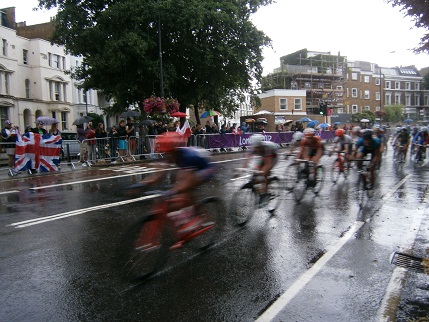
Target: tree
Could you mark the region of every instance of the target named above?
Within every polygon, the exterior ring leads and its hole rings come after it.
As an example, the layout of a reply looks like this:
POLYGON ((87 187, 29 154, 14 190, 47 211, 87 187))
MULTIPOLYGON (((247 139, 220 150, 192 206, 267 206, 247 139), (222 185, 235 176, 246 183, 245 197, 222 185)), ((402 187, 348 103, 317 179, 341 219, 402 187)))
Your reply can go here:
POLYGON ((361 113, 356 113, 352 114, 351 119, 352 122, 361 122, 359 121, 363 119, 367 119, 372 123, 374 123, 376 117, 374 113, 370 111, 364 111, 361 113))
POLYGON ((76 79, 84 79, 86 88, 95 88, 114 98, 117 104, 106 112, 111 115, 122 111, 130 104, 138 103, 141 108, 143 98, 161 94, 157 90, 160 84, 160 56, 158 42, 158 26, 161 30, 162 56, 164 87, 167 96, 177 98, 181 104, 181 112, 186 106, 193 105, 198 116, 198 107, 203 106, 207 109, 215 108, 223 114, 229 114, 237 108, 244 93, 253 91, 253 80, 261 81, 262 73, 262 49, 270 44, 270 39, 250 22, 250 16, 263 6, 270 4, 273 0, 157 0, 89 0, 77 2, 73 0, 39 0, 39 7, 48 9, 57 6, 56 28, 52 41, 65 47, 72 55, 83 55, 85 64, 71 72, 76 79))
POLYGON ((386 115, 385 120, 389 122, 398 122, 402 120, 403 118, 403 107, 400 105, 393 105, 389 106, 386 106, 384 109, 386 113, 386 115))
MULTIPOLYGON (((394 7, 399 7, 406 17, 407 16, 411 17, 414 23, 417 28, 423 28, 429 30, 429 8, 427 0, 386 0, 387 3, 389 3, 394 7)), ((420 39, 419 47, 413 48, 416 53, 424 52, 429 53, 429 31, 420 39)))

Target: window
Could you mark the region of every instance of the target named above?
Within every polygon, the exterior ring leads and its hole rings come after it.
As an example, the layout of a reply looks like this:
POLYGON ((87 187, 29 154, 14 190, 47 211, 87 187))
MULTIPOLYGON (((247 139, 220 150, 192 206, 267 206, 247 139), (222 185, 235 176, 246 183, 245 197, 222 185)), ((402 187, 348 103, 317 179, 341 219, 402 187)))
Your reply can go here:
POLYGON ((387 89, 391 89, 391 82, 389 81, 385 81, 385 88, 387 89))
POLYGON ((61 84, 59 82, 55 82, 54 86, 55 90, 55 100, 60 101, 61 99, 60 90, 61 92, 61 84))
POLYGON ((385 96, 385 105, 391 105, 391 93, 386 93, 385 96))
POLYGON ((380 111, 381 109, 381 107, 380 106, 376 106, 375 109, 375 111, 380 111))
POLYGON ((53 56, 53 67, 56 68, 60 69, 60 56, 55 54, 53 56))
POLYGON ((370 91, 369 90, 365 90, 364 93, 364 98, 366 99, 370 99, 370 91))
POLYGON ((29 79, 25 79, 25 92, 26 98, 30 98, 30 81, 29 79))
POLYGON ((363 108, 367 111, 370 111, 371 110, 370 106, 366 106, 363 108))
POLYGON ((410 94, 406 94, 405 97, 405 105, 407 106, 411 106, 411 96, 410 94))
POLYGON ((356 105, 352 105, 352 113, 357 113, 358 111, 358 106, 356 105))
POLYGON ((288 109, 287 106, 288 108, 287 103, 287 99, 285 98, 280 98, 280 110, 286 110, 288 109))
POLYGON ((352 88, 352 97, 358 97, 358 95, 357 88, 352 88))
POLYGON ((395 105, 400 105, 401 101, 401 94, 397 93, 396 95, 395 93, 395 105))
POLYGON ((9 80, 10 74, 8 73, 3 74, 5 75, 5 79, 4 84, 5 86, 4 91, 6 95, 9 95, 10 94, 9 89, 9 80))
POLYGON ((395 82, 395 89, 400 89, 400 82, 395 82))
POLYGON ((381 96, 380 92, 376 92, 375 95, 375 99, 379 101, 381 97, 381 96))
POLYGON ((24 49, 23 50, 23 64, 27 65, 28 63, 28 50, 24 49))
POLYGON ((344 109, 342 108, 338 108, 337 111, 337 113, 341 114, 344 113, 344 109))
POLYGON ((425 106, 429 106, 429 96, 424 96, 424 104, 425 106))
POLYGON ((420 90, 420 83, 419 82, 415 82, 415 88, 413 89, 417 90, 420 90))
POLYGON ((294 101, 294 109, 297 110, 302 110, 302 99, 300 98, 295 98, 294 101))
POLYGON ((375 85, 378 85, 378 87, 381 83, 380 79, 381 81, 380 77, 376 77, 378 78, 375 78, 375 85))
POLYGON ((354 72, 351 73, 352 80, 357 80, 358 78, 358 74, 354 72))
POLYGON ((61 112, 61 122, 62 130, 69 128, 67 126, 67 112, 61 112))
POLYGON ((405 88, 406 90, 410 90, 411 88, 410 82, 406 82, 405 84, 405 88))
POLYGON ((364 83, 370 83, 370 76, 366 75, 364 77, 364 83))
POLYGON ((6 39, 2 39, 2 52, 3 56, 7 56, 7 41, 6 39))
POLYGON ((64 57, 62 57, 62 69, 65 70, 66 70, 66 58, 64 57))
POLYGON ((417 106, 420 106, 420 95, 415 95, 415 104, 413 105, 417 106))

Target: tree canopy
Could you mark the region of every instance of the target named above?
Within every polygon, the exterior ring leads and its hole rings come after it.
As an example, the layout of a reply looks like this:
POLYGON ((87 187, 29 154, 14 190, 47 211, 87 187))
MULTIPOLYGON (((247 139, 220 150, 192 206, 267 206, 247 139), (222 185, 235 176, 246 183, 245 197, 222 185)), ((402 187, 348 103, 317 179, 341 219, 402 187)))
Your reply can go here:
POLYGON ((160 55, 157 36, 161 37, 163 75, 165 96, 177 98, 181 104, 181 111, 186 106, 191 105, 218 110, 225 115, 230 114, 238 105, 243 93, 249 93, 253 88, 254 80, 260 82, 262 75, 262 50, 272 42, 263 32, 258 30, 250 20, 250 16, 263 6, 270 4, 272 0, 90 0, 83 1, 68 0, 39 0, 39 9, 57 7, 56 28, 52 41, 57 44, 64 45, 68 53, 83 56, 84 64, 72 72, 73 78, 84 79, 84 87, 99 89, 109 97, 113 97, 117 104, 106 114, 114 114, 123 110, 130 104, 141 103, 143 99, 152 95, 160 96, 160 55))
POLYGON ((417 28, 423 28, 427 30, 427 31, 420 40, 420 45, 413 50, 418 53, 423 52, 429 53, 429 6, 427 0, 386 0, 386 2, 391 4, 394 7, 399 7, 401 11, 405 14, 405 16, 411 17, 414 23, 417 28))

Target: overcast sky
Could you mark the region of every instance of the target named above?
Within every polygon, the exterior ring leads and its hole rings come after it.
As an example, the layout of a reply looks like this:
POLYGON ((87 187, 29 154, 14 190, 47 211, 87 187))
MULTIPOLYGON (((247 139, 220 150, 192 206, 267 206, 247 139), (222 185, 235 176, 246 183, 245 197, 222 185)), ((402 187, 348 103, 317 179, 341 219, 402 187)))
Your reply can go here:
MULTIPOLYGON (((277 0, 277 3, 262 8, 253 16, 253 20, 258 29, 262 30, 272 39, 273 48, 264 49, 264 75, 280 65, 279 61, 280 57, 304 48, 314 51, 320 51, 347 56, 347 60, 362 60, 380 64, 384 67, 415 65, 418 69, 429 66, 429 55, 425 54, 415 55, 410 50, 418 45, 424 30, 414 29, 410 18, 404 18, 397 8, 393 8, 382 0, 277 0)), ((55 12, 35 11, 31 10, 38 5, 38 0, 0 0, 0 8, 16 6, 16 18, 17 22, 26 21, 30 25, 49 21, 49 17, 55 15, 55 12)))

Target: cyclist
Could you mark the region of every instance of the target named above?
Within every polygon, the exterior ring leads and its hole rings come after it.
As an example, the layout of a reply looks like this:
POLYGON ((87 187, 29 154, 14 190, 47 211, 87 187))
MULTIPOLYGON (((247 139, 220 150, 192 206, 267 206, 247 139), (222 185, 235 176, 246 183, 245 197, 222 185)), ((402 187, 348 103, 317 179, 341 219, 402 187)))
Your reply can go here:
POLYGON ((320 137, 315 136, 316 130, 312 128, 306 128, 303 133, 304 133, 304 138, 301 142, 300 150, 297 155, 295 159, 303 159, 308 160, 314 162, 316 167, 318 163, 323 154, 323 147, 322 142, 320 137))
POLYGON ((395 149, 400 149, 403 151, 405 159, 407 155, 409 145, 410 141, 410 135, 406 127, 402 127, 398 132, 392 144, 393 145, 395 149))
POLYGON ((261 184, 260 195, 260 202, 264 203, 268 201, 270 197, 268 193, 268 176, 270 175, 271 169, 276 165, 277 161, 278 154, 277 153, 278 145, 274 143, 269 141, 265 141, 265 137, 261 134, 255 134, 250 137, 251 150, 250 148, 249 153, 249 157, 245 161, 243 167, 246 168, 253 156, 259 157, 258 164, 256 165, 256 169, 259 170, 259 174, 256 178, 256 183, 261 184))
MULTIPOLYGON (((365 158, 367 154, 371 154, 370 170, 371 176, 371 185, 368 186, 369 190, 373 188, 375 183, 375 170, 376 166, 381 158, 380 151, 381 142, 379 138, 373 137, 372 132, 369 130, 363 132, 362 136, 356 143, 355 149, 353 154, 353 158, 360 159, 365 158)), ((358 162, 358 168, 361 169, 362 167, 362 162, 358 162)))
POLYGON ((301 141, 304 135, 303 132, 299 131, 296 131, 292 136, 292 141, 291 141, 289 154, 292 155, 295 153, 295 149, 300 147, 301 141))
MULTIPOLYGON (((181 212, 181 217, 175 224, 185 224, 192 221, 196 225, 192 218, 195 214, 193 207, 195 203, 195 193, 201 185, 208 182, 214 175, 215 169, 208 156, 206 150, 186 147, 187 138, 175 132, 167 132, 156 137, 155 143, 158 148, 158 151, 162 153, 168 164, 174 164, 180 169, 176 171, 176 179, 171 189, 164 193, 164 197, 168 199, 170 213, 176 212, 185 208, 187 210, 181 212)), ((159 182, 165 172, 163 171, 152 175, 139 183, 131 186, 130 188, 143 188, 147 185, 150 185, 159 182)), ((190 230, 194 227, 185 227, 186 230, 190 230)), ((182 228, 179 232, 187 233, 182 228)))
MULTIPOLYGON (((353 142, 352 138, 348 135, 347 135, 343 129, 337 129, 335 132, 334 144, 331 151, 341 153, 339 152, 344 152, 345 156, 346 162, 350 159, 350 156, 352 152, 353 146, 353 142)), ((344 165, 341 165, 342 171, 344 165)))
POLYGON ((418 144, 422 145, 421 150, 422 148, 422 152, 423 158, 426 158, 426 147, 428 143, 429 145, 429 137, 428 128, 424 126, 422 126, 418 134, 413 138, 413 144, 418 144))
POLYGON ((384 134, 384 130, 381 129, 380 126, 375 126, 373 132, 374 132, 374 136, 380 139, 381 142, 380 153, 383 154, 385 148, 386 140, 386 135, 384 134))

